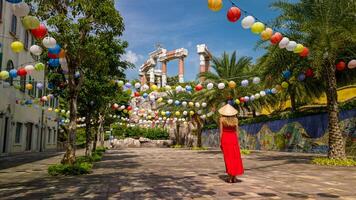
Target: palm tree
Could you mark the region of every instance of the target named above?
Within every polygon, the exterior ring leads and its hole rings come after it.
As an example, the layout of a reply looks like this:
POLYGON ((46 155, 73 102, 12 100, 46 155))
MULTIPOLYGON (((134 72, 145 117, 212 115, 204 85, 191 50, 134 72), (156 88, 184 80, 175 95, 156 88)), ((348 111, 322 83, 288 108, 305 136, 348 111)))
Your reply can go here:
POLYGON ((337 80, 335 74, 335 63, 339 58, 340 52, 344 51, 346 47, 352 44, 355 48, 356 36, 356 4, 354 0, 343 0, 339 1, 331 0, 301 0, 297 3, 292 3, 284 1, 279 1, 272 4, 272 7, 281 10, 281 15, 276 20, 276 24, 282 28, 300 32, 304 38, 304 44, 307 44, 312 53, 310 57, 311 63, 317 74, 322 76, 326 87, 325 91, 327 98, 327 104, 329 123, 328 121, 329 135, 329 148, 328 157, 335 159, 342 159, 346 158, 345 145, 339 125, 338 113, 339 113, 337 98, 337 80))

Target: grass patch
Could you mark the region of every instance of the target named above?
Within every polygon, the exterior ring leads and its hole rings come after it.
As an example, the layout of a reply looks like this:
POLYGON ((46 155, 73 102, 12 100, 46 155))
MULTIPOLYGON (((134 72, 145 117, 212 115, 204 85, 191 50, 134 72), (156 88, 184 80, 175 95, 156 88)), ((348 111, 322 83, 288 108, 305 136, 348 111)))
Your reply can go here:
POLYGON ((174 145, 170 148, 182 148, 184 146, 180 145, 176 144, 177 145, 174 145))
POLYGON ((247 149, 242 149, 241 152, 242 155, 247 155, 251 154, 251 151, 247 149))
POLYGON ((48 174, 52 176, 56 176, 63 175, 67 176, 70 175, 75 175, 90 174, 92 171, 94 161, 95 162, 97 162, 101 160, 103 155, 107 148, 103 148, 99 147, 94 152, 93 151, 91 156, 80 156, 76 158, 76 161, 74 165, 60 164, 50 165, 48 168, 48 174))
POLYGON ((311 163, 316 165, 329 166, 356 166, 356 160, 352 159, 332 159, 325 157, 320 157, 312 159, 311 163))
POLYGON ((206 147, 192 147, 191 150, 195 150, 199 151, 204 150, 208 150, 208 148, 206 147))

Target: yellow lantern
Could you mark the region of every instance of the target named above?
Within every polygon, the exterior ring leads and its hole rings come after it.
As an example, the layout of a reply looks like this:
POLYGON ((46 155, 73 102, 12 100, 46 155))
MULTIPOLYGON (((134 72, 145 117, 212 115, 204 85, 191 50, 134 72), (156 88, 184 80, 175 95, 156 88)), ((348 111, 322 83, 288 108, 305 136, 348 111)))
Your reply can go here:
POLYGON ((230 81, 228 84, 228 86, 232 89, 234 89, 236 87, 236 83, 234 81, 230 81))
POLYGON ((222 0, 208 0, 208 5, 209 9, 215 12, 221 10, 223 6, 223 4, 222 0))
POLYGON ((252 33, 257 34, 259 34, 263 32, 265 28, 265 25, 263 23, 259 22, 255 22, 251 27, 251 29, 252 33))
POLYGON ((182 114, 178 111, 176 111, 175 114, 176 116, 180 116, 182 114))
POLYGON ((39 27, 40 26, 40 22, 38 18, 34 16, 25 16, 22 21, 23 25, 24 25, 25 29, 35 29, 39 27))
POLYGON ((24 47, 23 43, 19 41, 16 41, 11 43, 11 47, 12 51, 16 53, 21 53, 19 52, 23 51, 24 47))
POLYGON ((271 38, 273 34, 273 30, 271 28, 267 28, 263 31, 262 31, 261 35, 261 39, 265 41, 270 39, 271 38))
POLYGON ((49 113, 50 112, 53 110, 50 106, 48 109, 49 113))
POLYGON ((123 112, 126 113, 129 111, 126 109, 124 109, 123 112))
POLYGON ((159 103, 163 101, 163 98, 161 97, 157 99, 158 104, 159 103))
POLYGON ((193 102, 189 102, 188 106, 189 105, 191 107, 195 106, 194 105, 194 103, 193 102))
POLYGON ((166 112, 165 111, 161 111, 161 115, 164 116, 165 116, 166 112))
POLYGON ((25 85, 27 86, 25 86, 27 90, 32 90, 33 89, 33 85, 29 83, 27 84, 25 85))
POLYGON ((304 50, 304 46, 301 44, 297 44, 297 45, 294 50, 294 53, 300 53, 304 50))
POLYGON ((151 88, 151 90, 155 91, 159 89, 158 88, 157 85, 152 85, 151 88))
POLYGON ((280 85, 276 85, 275 88, 279 91, 283 90, 282 89, 282 86, 280 85))
POLYGON ((189 113, 190 115, 194 115, 195 114, 194 111, 190 111, 189 113))
POLYGON ((282 88, 287 89, 289 86, 290 85, 286 82, 282 82, 282 85, 281 83, 282 88))
POLYGON ((57 113, 59 113, 59 109, 57 109, 53 110, 57 113))
POLYGON ((9 72, 7 71, 1 71, 0 74, 0 79, 5 80, 9 78, 9 72))
POLYGON ((240 100, 238 99, 236 99, 235 102, 238 106, 240 104, 240 100))

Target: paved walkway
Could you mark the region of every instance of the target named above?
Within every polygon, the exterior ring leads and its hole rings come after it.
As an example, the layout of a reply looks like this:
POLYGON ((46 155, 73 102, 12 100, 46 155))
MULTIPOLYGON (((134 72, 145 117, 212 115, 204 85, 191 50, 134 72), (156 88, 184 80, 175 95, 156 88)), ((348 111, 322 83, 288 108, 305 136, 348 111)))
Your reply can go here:
POLYGON ((95 170, 93 174, 75 177, 49 177, 46 173, 46 169, 49 163, 59 161, 60 156, 38 161, 33 163, 0 170, 0 199, 131 199, 235 199, 356 199, 356 168, 330 167, 323 167, 307 164, 311 157, 310 155, 272 152, 256 152, 243 158, 246 170, 239 183, 229 184, 224 182, 224 164, 220 151, 196 151, 173 149, 125 149, 108 151, 101 162, 95 164, 95 170), (17 170, 22 167, 24 171, 17 170))

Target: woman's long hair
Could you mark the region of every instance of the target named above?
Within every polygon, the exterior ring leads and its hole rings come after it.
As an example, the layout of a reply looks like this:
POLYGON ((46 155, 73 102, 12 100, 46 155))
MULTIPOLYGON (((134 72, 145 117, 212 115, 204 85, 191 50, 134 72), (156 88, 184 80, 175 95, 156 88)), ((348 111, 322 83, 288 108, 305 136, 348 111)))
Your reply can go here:
POLYGON ((238 123, 238 121, 237 117, 233 116, 221 116, 221 119, 220 117, 223 126, 226 127, 233 127, 231 128, 237 127, 238 123))

